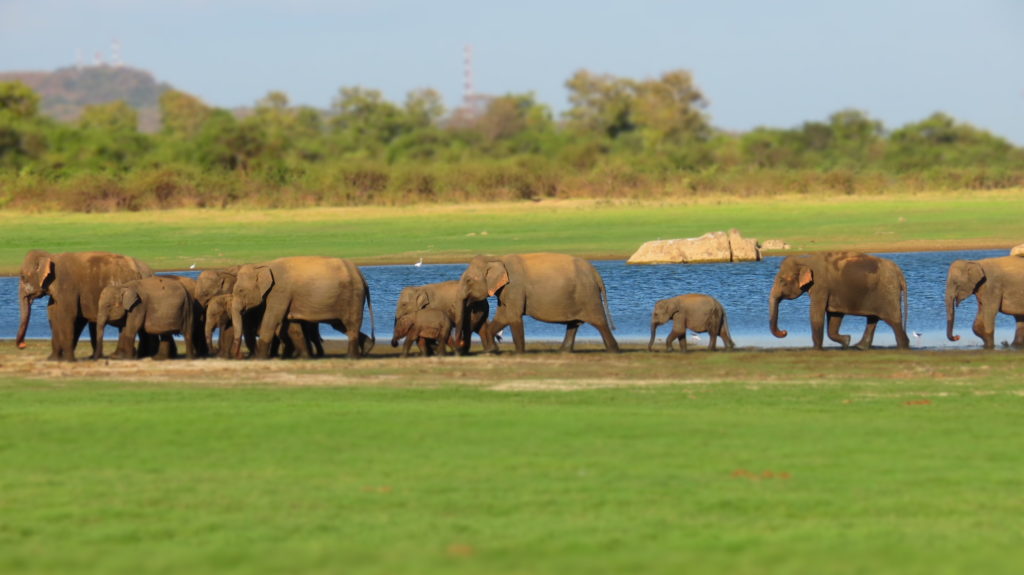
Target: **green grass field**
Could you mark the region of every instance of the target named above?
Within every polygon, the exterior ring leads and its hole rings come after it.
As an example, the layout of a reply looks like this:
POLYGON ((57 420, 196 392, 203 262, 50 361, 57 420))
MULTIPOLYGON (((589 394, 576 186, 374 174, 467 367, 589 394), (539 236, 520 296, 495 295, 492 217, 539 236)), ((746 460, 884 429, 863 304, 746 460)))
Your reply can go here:
MULTIPOLYGON (((1017 573, 1024 562, 1024 355, 1012 352, 859 352, 787 350, 676 354, 639 352, 557 354, 533 343, 525 356, 399 360, 380 343, 370 359, 260 362, 174 361, 46 363, 49 342, 32 341, 24 352, 0 341, 0 573, 730 573, 1017 573)), ((554 250, 592 257, 626 257, 644 241, 737 227, 748 237, 784 239, 800 251, 842 248, 876 251, 1008 246, 1020 243, 1024 206, 1019 190, 970 194, 810 197, 659 203, 560 202, 272 211, 199 210, 109 214, 32 214, 0 212, 0 273, 16 273, 27 250, 110 250, 137 256, 158 269, 201 268, 295 254, 345 255, 363 263, 465 261, 474 254, 554 250)))
POLYGON ((521 356, 402 360, 378 355, 362 361, 262 362, 197 361, 46 364, 44 341, 16 353, 7 341, 0 363, 0 573, 21 573, 1014 573, 1024 564, 1024 385, 1019 378, 1024 356, 1011 352, 856 352, 765 351, 564 355, 540 351, 521 356))
POLYGON ((738 228, 746 237, 785 239, 797 250, 858 249, 869 251, 939 249, 958 247, 1007 247, 1024 241, 1020 227, 1024 212, 1021 190, 986 192, 877 196, 789 197, 742 199, 703 199, 691 202, 648 202, 549 201, 506 204, 426 205, 397 208, 366 207, 260 211, 226 210, 176 210, 157 212, 90 214, 0 212, 0 273, 16 273, 27 250, 37 248, 59 251, 105 250, 131 254, 162 270, 184 268, 195 262, 199 268, 270 259, 287 255, 314 254, 348 257, 360 263, 407 263, 421 257, 430 262, 468 261, 474 254, 557 251, 595 258, 626 258, 646 240, 697 236, 710 231, 738 228))

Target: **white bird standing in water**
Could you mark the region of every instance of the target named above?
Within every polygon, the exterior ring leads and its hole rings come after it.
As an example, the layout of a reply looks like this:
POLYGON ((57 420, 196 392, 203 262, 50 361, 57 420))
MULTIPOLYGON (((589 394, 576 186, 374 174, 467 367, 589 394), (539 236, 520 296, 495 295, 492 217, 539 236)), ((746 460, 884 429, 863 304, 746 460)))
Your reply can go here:
POLYGON ((196 265, 197 264, 193 262, 189 267, 189 269, 195 269, 196 265))
POLYGON ((922 337, 922 333, 916 331, 912 331, 912 335, 917 339, 919 339, 922 337))
POLYGON ((421 267, 423 263, 423 259, 422 257, 414 264, 414 267, 421 267))

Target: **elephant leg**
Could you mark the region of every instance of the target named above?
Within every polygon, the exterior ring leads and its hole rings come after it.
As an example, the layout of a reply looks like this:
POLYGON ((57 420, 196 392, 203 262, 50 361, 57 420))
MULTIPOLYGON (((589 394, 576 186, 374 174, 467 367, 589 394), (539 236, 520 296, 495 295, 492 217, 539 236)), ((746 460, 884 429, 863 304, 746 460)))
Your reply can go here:
MULTIPOLYGON (((673 328, 671 332, 666 336, 666 351, 672 351, 673 347, 673 342, 680 339, 681 336, 685 336, 685 328, 681 331, 677 328, 673 328)), ((685 350, 685 340, 681 340, 681 345, 684 352, 685 350)))
POLYGON ((974 333, 983 340, 985 349, 994 349, 995 318, 998 310, 995 305, 979 302, 979 310, 974 323, 973 328, 974 333))
POLYGON ((1024 315, 1015 315, 1016 326, 1015 335, 1012 344, 1013 348, 1020 348, 1024 347, 1024 315))
POLYGON ((447 356, 447 352, 444 335, 442 334, 436 340, 435 344, 438 351, 438 355, 447 356))
POLYGON ((606 322, 599 323, 591 323, 599 332, 602 338, 606 351, 612 353, 616 353, 620 352, 618 344, 606 322))
POLYGON ((717 343, 718 336, 718 332, 714 330, 708 330, 709 342, 708 350, 715 351, 717 343))
MULTIPOLYGON (((875 331, 879 320, 879 316, 866 316, 866 322, 865 329, 860 341, 854 346, 858 349, 863 350, 867 350, 871 348, 875 331)), ((886 319, 886 321, 890 326, 894 325, 886 319)), ((899 341, 899 337, 897 335, 897 341, 899 341)))
POLYGON ((831 340, 841 344, 842 348, 845 349, 849 347, 850 339, 851 339, 849 335, 840 334, 839 330, 845 314, 834 312, 828 312, 826 313, 828 324, 828 336, 831 340))
POLYGON ((735 348, 734 342, 732 339, 727 326, 724 324, 719 333, 726 347, 726 350, 731 350, 735 348))
POLYGON ((90 337, 90 341, 92 346, 92 359, 98 359, 98 337, 102 337, 102 334, 97 334, 97 324, 94 322, 88 322, 88 328, 90 337))
POLYGON ((812 340, 814 349, 819 350, 823 349, 824 334, 827 298, 823 295, 818 295, 812 294, 811 298, 810 313, 810 321, 812 340))
POLYGON ((401 357, 407 357, 412 345, 416 338, 412 334, 408 334, 405 339, 402 350, 401 357))
POLYGON ((423 357, 430 357, 432 354, 429 339, 421 335, 417 337, 417 345, 420 350, 420 355, 423 357))
POLYGON ((575 339, 580 323, 581 322, 568 322, 566 325, 566 329, 564 338, 560 348, 560 352, 569 352, 573 351, 575 339))
POLYGON ((501 332, 509 324, 496 318, 481 327, 481 338, 484 344, 484 353, 499 353, 499 349, 494 339, 494 335, 501 332))

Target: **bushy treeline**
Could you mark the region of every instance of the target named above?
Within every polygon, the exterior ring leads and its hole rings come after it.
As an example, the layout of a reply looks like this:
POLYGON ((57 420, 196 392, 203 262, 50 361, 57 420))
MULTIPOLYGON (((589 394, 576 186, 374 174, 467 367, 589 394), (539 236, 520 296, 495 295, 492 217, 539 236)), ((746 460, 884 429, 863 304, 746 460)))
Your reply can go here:
POLYGON ((450 112, 434 90, 411 91, 402 104, 386 101, 378 91, 355 87, 342 88, 329 111, 290 105, 286 94, 273 91, 244 114, 210 107, 191 95, 171 89, 160 97, 162 129, 154 134, 140 133, 135 109, 122 102, 88 106, 76 123, 60 124, 39 114, 39 96, 21 83, 0 83, 0 207, 101 211, 237 205, 273 207, 581 197, 634 198, 710 194, 749 195, 828 192, 865 193, 905 190, 1005 188, 1024 185, 1024 150, 999 137, 939 113, 891 131, 861 111, 844 110, 790 129, 760 128, 741 134, 714 129, 706 110, 706 101, 686 71, 671 71, 655 79, 637 80, 579 71, 567 81, 571 107, 558 119, 530 93, 481 98, 450 112))

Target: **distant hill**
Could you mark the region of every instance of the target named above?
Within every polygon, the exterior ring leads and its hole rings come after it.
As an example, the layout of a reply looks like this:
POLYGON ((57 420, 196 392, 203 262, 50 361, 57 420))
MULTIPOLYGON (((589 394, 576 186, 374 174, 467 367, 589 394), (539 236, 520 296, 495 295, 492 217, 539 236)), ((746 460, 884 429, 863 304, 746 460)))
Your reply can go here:
POLYGON ((100 65, 96 66, 62 68, 51 72, 0 72, 0 82, 20 81, 32 88, 42 97, 41 112, 60 121, 69 122, 77 120, 85 106, 122 100, 138 110, 139 116, 139 129, 145 132, 154 132, 160 128, 159 99, 162 93, 173 88, 169 84, 157 82, 150 72, 134 68, 100 65))

